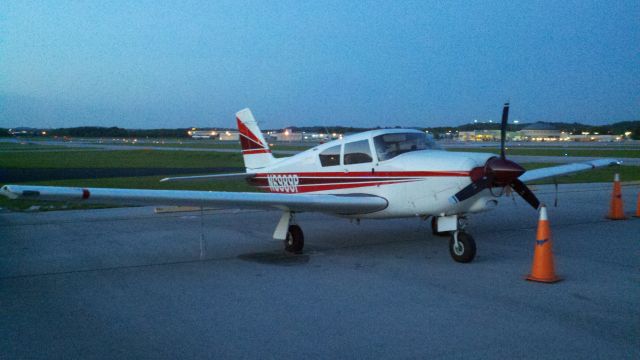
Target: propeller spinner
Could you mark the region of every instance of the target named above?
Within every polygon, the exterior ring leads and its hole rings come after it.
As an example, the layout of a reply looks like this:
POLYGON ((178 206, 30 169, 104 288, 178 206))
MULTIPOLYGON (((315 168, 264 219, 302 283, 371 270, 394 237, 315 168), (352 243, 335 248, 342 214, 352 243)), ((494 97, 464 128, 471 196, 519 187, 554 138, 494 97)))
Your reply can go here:
POLYGON ((540 202, 533 193, 523 182, 518 179, 526 170, 516 163, 505 158, 505 145, 506 131, 509 109, 509 103, 505 103, 503 109, 501 127, 501 142, 500 157, 493 157, 487 160, 484 166, 476 169, 472 170, 472 183, 462 189, 451 198, 452 202, 457 203, 465 200, 488 188, 509 186, 514 189, 517 193, 535 209, 539 208, 540 202))

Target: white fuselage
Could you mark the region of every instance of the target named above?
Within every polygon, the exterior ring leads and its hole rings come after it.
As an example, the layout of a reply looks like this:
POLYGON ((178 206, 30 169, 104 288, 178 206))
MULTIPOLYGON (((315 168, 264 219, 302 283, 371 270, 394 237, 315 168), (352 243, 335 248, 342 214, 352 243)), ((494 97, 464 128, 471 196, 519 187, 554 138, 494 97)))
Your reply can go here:
POLYGON ((408 151, 387 160, 381 160, 375 148, 373 138, 381 134, 420 132, 416 130, 374 130, 347 137, 324 144, 290 157, 281 159, 268 167, 254 170, 257 175, 250 182, 262 190, 277 193, 360 194, 374 195, 387 199, 388 207, 381 211, 350 216, 361 218, 385 218, 456 214, 481 211, 491 208, 496 204, 494 196, 486 189, 467 201, 455 204, 450 203, 450 197, 471 182, 470 171, 474 168, 482 166, 494 154, 449 152, 435 149, 408 151), (345 144, 357 142, 362 143, 363 139, 368 141, 371 160, 353 164, 345 164, 345 144), (339 160, 335 159, 334 163, 323 166, 319 154, 338 145, 340 150, 339 160))

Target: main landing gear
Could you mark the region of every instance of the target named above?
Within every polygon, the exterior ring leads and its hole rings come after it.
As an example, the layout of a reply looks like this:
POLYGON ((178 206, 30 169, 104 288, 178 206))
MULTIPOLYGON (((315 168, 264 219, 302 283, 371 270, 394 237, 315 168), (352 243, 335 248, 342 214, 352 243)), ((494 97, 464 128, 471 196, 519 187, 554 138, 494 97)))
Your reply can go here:
POLYGON ((300 226, 294 224, 294 212, 285 211, 282 215, 273 235, 274 240, 280 240, 284 242, 284 248, 286 252, 294 254, 301 254, 304 247, 304 237, 303 232, 300 226))
POLYGON ((470 262, 475 258, 476 252, 476 246, 474 238, 464 231, 466 224, 465 218, 460 218, 456 215, 447 216, 432 217, 431 224, 433 234, 437 236, 449 236, 449 252, 454 261, 464 263, 470 262))
POLYGON ((304 237, 303 232, 300 226, 293 224, 288 227, 288 231, 286 237, 287 238, 284 240, 285 250, 290 253, 297 254, 301 254, 304 246, 304 237))

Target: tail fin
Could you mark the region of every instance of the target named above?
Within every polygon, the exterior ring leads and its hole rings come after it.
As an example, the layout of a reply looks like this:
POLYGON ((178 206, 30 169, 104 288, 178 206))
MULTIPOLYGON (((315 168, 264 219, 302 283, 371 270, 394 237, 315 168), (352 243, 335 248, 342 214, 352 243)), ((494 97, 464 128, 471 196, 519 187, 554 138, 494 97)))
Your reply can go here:
POLYGON ((245 166, 248 170, 267 166, 275 162, 276 160, 271 153, 268 144, 265 140, 259 127, 250 109, 246 108, 236 113, 236 118, 239 131, 242 151, 245 166))

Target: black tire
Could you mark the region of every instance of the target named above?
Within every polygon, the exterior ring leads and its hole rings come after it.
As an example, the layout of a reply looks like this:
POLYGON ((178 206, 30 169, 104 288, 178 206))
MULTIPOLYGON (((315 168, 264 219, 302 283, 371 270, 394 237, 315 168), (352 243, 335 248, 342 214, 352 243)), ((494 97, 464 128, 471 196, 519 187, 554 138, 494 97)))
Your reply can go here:
POLYGON ((431 219, 431 224, 432 234, 435 236, 441 236, 443 237, 451 235, 449 231, 439 232, 437 230, 437 217, 433 216, 431 219))
POLYGON ((297 254, 301 254, 304 246, 304 236, 301 228, 297 225, 290 225, 287 234, 287 238, 284 240, 285 250, 290 253, 297 254))
POLYGON ((449 249, 451 257, 457 262, 466 263, 471 262, 475 258, 476 252, 476 246, 475 241, 472 236, 464 232, 458 232, 458 238, 459 248, 455 248, 454 236, 452 232, 449 244, 449 249))

